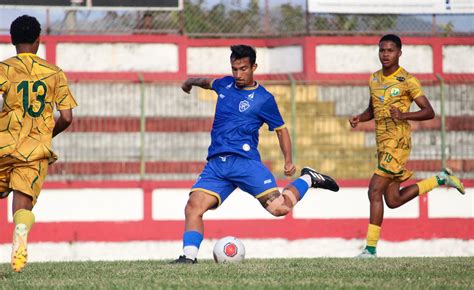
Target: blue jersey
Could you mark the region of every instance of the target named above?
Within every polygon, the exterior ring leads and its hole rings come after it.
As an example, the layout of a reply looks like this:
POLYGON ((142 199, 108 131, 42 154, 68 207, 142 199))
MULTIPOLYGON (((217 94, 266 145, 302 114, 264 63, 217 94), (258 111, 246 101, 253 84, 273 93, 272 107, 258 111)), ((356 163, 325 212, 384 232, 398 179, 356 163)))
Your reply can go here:
POLYGON ((273 95, 266 90, 263 86, 259 85, 250 89, 240 89, 236 87, 234 77, 228 76, 223 78, 212 81, 212 88, 218 95, 214 120, 211 133, 211 144, 208 150, 208 160, 213 156, 224 153, 234 153, 255 160, 260 161, 260 155, 258 151, 259 131, 260 128, 265 122, 268 126, 270 131, 284 127, 284 123, 273 95))

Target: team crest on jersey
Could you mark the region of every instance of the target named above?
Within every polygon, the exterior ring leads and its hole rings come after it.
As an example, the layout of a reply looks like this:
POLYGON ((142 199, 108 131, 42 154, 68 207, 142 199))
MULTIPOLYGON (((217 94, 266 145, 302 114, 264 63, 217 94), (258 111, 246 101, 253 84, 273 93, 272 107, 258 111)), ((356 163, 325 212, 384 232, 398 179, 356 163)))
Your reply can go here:
POLYGON ((246 100, 242 101, 239 104, 239 111, 242 112, 243 112, 249 108, 250 106, 249 102, 246 100))
POLYGON ((232 81, 230 84, 226 86, 226 89, 230 89, 232 87, 233 83, 232 81))
POLYGON ((392 88, 390 93, 392 97, 393 96, 398 96, 400 93, 400 89, 398 88, 392 88))

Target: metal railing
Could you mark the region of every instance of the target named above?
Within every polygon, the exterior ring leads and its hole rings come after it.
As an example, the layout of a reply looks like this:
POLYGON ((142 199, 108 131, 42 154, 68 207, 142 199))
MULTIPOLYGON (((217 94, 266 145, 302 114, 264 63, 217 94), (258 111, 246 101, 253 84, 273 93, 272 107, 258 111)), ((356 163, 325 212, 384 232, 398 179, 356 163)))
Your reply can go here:
MULTIPOLYGON (((195 179, 204 164, 210 140, 210 132, 215 106, 215 97, 212 91, 193 90, 190 95, 184 95, 178 83, 136 82, 90 82, 82 81, 71 84, 71 88, 80 105, 75 111, 75 119, 71 128, 52 141, 60 159, 50 170, 50 180, 155 179, 195 179), (108 108, 98 105, 98 100, 108 108)), ((338 178, 369 178, 375 165, 375 138, 373 129, 352 130, 348 123, 348 116, 362 112, 366 108, 368 100, 367 87, 357 82, 347 81, 329 82, 322 84, 294 79, 291 75, 282 75, 280 80, 262 83, 274 95, 292 136, 294 161, 298 167, 309 165, 338 178)), ((455 81, 445 81, 441 78, 436 82, 424 83, 425 92, 433 106, 437 117, 427 125, 417 127, 414 122, 412 135, 413 147, 409 165, 416 173, 419 178, 431 175, 445 166, 452 167, 461 178, 474 178, 474 108, 472 102, 474 87, 472 81, 461 78, 455 81)), ((265 125, 260 132, 260 150, 263 160, 277 177, 282 178, 283 157, 274 132, 269 132, 265 125)))

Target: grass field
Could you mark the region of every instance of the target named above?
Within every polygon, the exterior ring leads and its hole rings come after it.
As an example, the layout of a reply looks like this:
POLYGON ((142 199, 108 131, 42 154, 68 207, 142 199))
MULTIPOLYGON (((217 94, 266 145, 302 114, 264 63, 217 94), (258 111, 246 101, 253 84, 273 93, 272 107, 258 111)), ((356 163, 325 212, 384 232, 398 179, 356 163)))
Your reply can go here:
POLYGON ((129 261, 107 262, 64 262, 30 263, 22 274, 12 273, 8 264, 0 264, 0 289, 51 288, 88 288, 112 288, 119 289, 156 288, 245 289, 275 289, 356 288, 363 289, 367 288, 378 289, 384 288, 399 289, 474 289, 474 257, 451 258, 382 258, 371 260, 362 260, 342 258, 286 259, 250 259, 241 264, 216 264, 210 260, 203 260, 194 265, 169 265, 167 261, 129 261))

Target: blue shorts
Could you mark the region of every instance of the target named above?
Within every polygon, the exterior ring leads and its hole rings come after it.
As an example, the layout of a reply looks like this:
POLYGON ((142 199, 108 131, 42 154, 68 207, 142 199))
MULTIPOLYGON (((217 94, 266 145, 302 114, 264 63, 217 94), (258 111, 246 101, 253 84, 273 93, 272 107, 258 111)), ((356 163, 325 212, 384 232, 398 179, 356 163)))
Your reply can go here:
POLYGON ((211 158, 208 162, 190 191, 201 191, 214 196, 218 199, 218 207, 237 187, 257 198, 258 198, 278 189, 274 176, 262 162, 243 157, 235 154, 223 154, 211 158))

